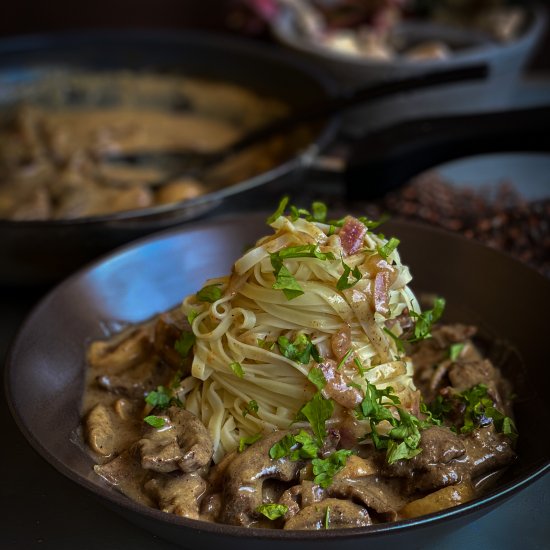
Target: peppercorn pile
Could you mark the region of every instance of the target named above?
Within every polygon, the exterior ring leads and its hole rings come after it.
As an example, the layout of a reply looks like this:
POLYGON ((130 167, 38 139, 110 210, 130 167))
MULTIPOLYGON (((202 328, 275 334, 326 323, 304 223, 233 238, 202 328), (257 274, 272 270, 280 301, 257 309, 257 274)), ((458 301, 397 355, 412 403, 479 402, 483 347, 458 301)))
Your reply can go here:
POLYGON ((364 208, 369 216, 376 218, 385 213, 398 217, 419 221, 460 233, 469 238, 476 239, 489 246, 501 250, 534 267, 546 276, 550 278, 550 198, 527 202, 510 184, 504 183, 478 190, 464 187, 459 188, 446 182, 435 172, 430 172, 414 180, 408 185, 387 195, 375 203, 370 203, 364 208))

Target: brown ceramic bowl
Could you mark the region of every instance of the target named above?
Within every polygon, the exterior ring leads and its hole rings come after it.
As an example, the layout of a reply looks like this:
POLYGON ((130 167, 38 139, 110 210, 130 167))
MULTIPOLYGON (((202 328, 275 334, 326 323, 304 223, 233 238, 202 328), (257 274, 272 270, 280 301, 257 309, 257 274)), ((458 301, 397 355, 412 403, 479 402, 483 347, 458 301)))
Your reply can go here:
POLYGON ((545 393, 550 384, 550 371, 547 367, 548 346, 543 330, 550 310, 550 281, 509 257, 458 236, 407 222, 391 222, 384 226, 384 233, 399 236, 402 260, 412 268, 414 290, 437 293, 447 298, 447 320, 478 323, 483 334, 513 350, 502 368, 513 381, 518 396, 515 411, 520 436, 517 450, 519 458, 491 492, 466 504, 416 519, 347 530, 311 532, 252 529, 185 519, 136 504, 103 483, 92 471, 92 461, 78 443, 79 410, 84 387, 86 344, 105 335, 106 328, 115 329, 123 324, 140 322, 179 303, 184 296, 199 289, 206 278, 225 274, 244 246, 266 232, 264 215, 250 215, 200 224, 155 235, 122 248, 73 275, 47 295, 27 318, 14 342, 7 360, 6 381, 9 403, 17 424, 30 443, 52 466, 126 518, 156 534, 188 548, 216 549, 229 544, 244 550, 262 548, 275 550, 314 549, 322 542, 324 549, 381 549, 414 542, 418 549, 436 541, 440 536, 487 513, 550 469, 550 443, 539 429, 550 421, 545 393))

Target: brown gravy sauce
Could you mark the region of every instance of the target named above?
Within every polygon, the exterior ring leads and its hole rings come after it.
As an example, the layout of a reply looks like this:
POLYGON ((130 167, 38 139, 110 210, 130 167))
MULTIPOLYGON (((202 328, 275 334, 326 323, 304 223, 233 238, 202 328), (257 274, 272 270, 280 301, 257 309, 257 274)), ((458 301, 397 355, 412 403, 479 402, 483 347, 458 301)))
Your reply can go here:
MULTIPOLYGON (((516 456, 509 437, 497 433, 492 425, 481 427, 466 435, 454 433, 447 426, 433 426, 422 431, 422 452, 413 458, 386 464, 384 451, 376 451, 372 445, 356 445, 351 437, 353 418, 336 419, 327 437, 327 448, 350 448, 355 452, 326 489, 312 482, 311 465, 308 460, 270 459, 269 449, 289 431, 270 432, 242 452, 229 453, 218 465, 211 463, 212 450, 207 430, 195 416, 173 404, 163 412, 169 422, 159 430, 146 426, 142 419, 152 411, 143 398, 161 385, 167 387, 188 372, 189 366, 172 353, 174 342, 187 327, 180 313, 175 310, 142 325, 129 328, 110 340, 95 342, 89 347, 87 381, 82 408, 84 438, 96 464, 95 470, 106 482, 137 502, 188 518, 253 527, 296 529, 348 528, 415 517, 467 502, 490 488, 516 456), (259 515, 256 508, 263 503, 280 503, 288 507, 284 517, 271 522, 259 515)), ((498 370, 482 357, 471 340, 476 328, 463 325, 442 325, 433 330, 433 337, 412 350, 416 383, 430 399, 450 384, 458 388, 483 382, 489 387, 493 398, 509 414, 509 386, 498 370), (449 344, 464 342, 463 357, 452 362, 447 361, 449 344)))

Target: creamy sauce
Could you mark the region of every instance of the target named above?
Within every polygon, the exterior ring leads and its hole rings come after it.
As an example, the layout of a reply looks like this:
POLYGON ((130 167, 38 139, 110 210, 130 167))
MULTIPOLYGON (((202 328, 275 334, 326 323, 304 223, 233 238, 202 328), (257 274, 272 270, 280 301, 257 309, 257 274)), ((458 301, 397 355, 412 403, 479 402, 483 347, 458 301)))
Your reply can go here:
MULTIPOLYGON (((177 381, 186 375, 190 365, 174 352, 174 343, 188 326, 179 311, 175 310, 143 325, 129 328, 111 340, 94 342, 88 349, 88 379, 83 404, 83 430, 85 439, 97 464, 94 471, 108 483, 137 502, 185 517, 251 527, 297 529, 326 529, 327 513, 331 518, 329 528, 349 528, 419 516, 461 504, 486 491, 515 457, 510 441, 491 426, 478 428, 470 434, 457 434, 445 426, 433 426, 422 430, 421 453, 409 459, 387 464, 384 451, 376 451, 372 445, 358 445, 357 421, 351 409, 344 409, 343 417, 334 416, 328 424, 328 434, 323 444, 327 454, 338 448, 354 450, 327 488, 314 483, 310 459, 271 458, 270 450, 285 434, 298 432, 285 430, 267 433, 245 450, 228 454, 217 465, 212 463, 213 447, 207 429, 196 417, 173 401, 164 408, 153 409, 144 398, 160 386, 177 389, 177 381), (265 502, 283 504, 287 510, 284 518, 269 522, 256 511, 265 502), (142 421, 150 413, 162 418, 165 425, 155 428, 142 421)), ((430 394, 450 383, 469 385, 466 376, 473 376, 472 384, 479 383, 480 376, 493 393, 495 402, 505 402, 500 393, 509 389, 499 372, 480 356, 470 339, 475 329, 462 325, 444 325, 433 330, 433 338, 422 343, 415 352, 417 381, 430 394), (447 361, 449 343, 464 342, 461 360, 447 361), (434 373, 436 364, 446 365, 447 374, 434 373)))
POLYGON ((36 98, 23 96, 22 104, 0 114, 0 218, 20 220, 73 219, 179 202, 246 179, 271 168, 292 155, 310 139, 311 134, 300 131, 285 138, 276 137, 212 166, 198 177, 176 176, 177 169, 158 163, 135 165, 109 162, 107 154, 165 151, 214 152, 224 148, 249 131, 285 114, 288 108, 277 100, 260 96, 240 86, 189 78, 161 77, 117 73, 107 76, 84 76, 59 82, 52 78, 47 93, 42 90, 35 93, 36 98))

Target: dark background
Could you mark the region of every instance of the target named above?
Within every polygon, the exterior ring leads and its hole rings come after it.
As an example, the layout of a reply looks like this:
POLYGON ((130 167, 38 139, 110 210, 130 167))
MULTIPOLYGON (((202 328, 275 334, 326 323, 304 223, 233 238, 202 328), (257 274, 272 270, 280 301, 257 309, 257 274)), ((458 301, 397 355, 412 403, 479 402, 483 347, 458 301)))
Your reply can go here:
MULTIPOLYGON (((239 0, 96 0, 91 2, 60 0, 3 0, 0 12, 0 36, 24 34, 66 29, 131 27, 136 28, 152 27, 157 28, 188 28, 209 29, 224 32, 245 33, 263 40, 269 40, 269 34, 265 28, 252 22, 239 0)), ((550 29, 546 35, 534 57, 530 69, 535 70, 550 70, 550 29)))

